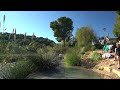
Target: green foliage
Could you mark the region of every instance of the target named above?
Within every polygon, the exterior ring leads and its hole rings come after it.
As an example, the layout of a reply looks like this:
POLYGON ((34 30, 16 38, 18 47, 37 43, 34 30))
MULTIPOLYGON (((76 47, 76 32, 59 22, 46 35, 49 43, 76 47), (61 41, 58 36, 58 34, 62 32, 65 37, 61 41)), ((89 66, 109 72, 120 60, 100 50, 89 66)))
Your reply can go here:
POLYGON ((20 55, 12 54, 5 54, 3 60, 7 62, 8 63, 20 61, 22 57, 20 55))
POLYGON ((28 54, 32 54, 32 52, 27 51, 27 47, 23 46, 14 45, 14 43, 8 43, 7 47, 5 48, 5 52, 2 56, 2 59, 9 63, 14 62, 20 61, 20 60, 24 59, 27 55, 28 54))
POLYGON ((36 42, 35 41, 31 42, 28 46, 28 50, 34 52, 36 52, 37 49, 41 47, 39 43, 40 42, 36 42))
POLYGON ((16 43, 13 43, 9 42, 5 49, 5 54, 24 54, 28 53, 27 48, 26 46, 20 46, 16 43))
POLYGON ((67 50, 69 47, 63 47, 62 44, 60 44, 56 45, 56 46, 52 48, 52 51, 58 54, 65 54, 67 50))
POLYGON ((77 30, 76 35, 77 43, 78 48, 79 47, 83 46, 82 47, 87 45, 91 45, 92 41, 92 40, 96 40, 96 36, 95 33, 91 27, 87 26, 85 27, 83 27, 77 30))
POLYGON ((120 11, 116 11, 117 14, 120 15, 120 11))
MULTIPOLYGON (((120 14, 117 14, 116 21, 116 23, 115 23, 113 32, 114 36, 119 37, 120 37, 120 14)), ((120 12, 120 11, 119 10, 119 12, 120 12)))
POLYGON ((91 46, 91 50, 93 51, 97 49, 96 48, 93 44, 93 46, 91 46))
POLYGON ((44 54, 42 54, 43 62, 44 66, 43 64, 42 67, 44 69, 53 69, 57 67, 57 65, 58 67, 60 63, 60 59, 56 53, 49 51, 51 52, 48 52, 44 54))
POLYGON ((0 75, 0 77, 3 79, 24 79, 31 73, 32 73, 34 66, 33 64, 27 61, 19 61, 21 62, 13 63, 8 63, 2 67, 1 71, 0 72, 1 77, 0 75))
POLYGON ((4 41, 0 41, 0 55, 2 52, 2 55, 5 51, 5 49, 8 43, 7 41, 3 42, 4 41))
POLYGON ((84 52, 86 52, 92 49, 90 48, 92 47, 89 43, 88 45, 85 45, 83 49, 84 52))
POLYGON ((70 37, 71 32, 72 34, 73 26, 73 22, 70 18, 66 17, 61 17, 56 20, 57 21, 50 22, 50 29, 51 27, 54 32, 54 35, 56 38, 58 42, 64 41, 64 47, 65 45, 65 41, 67 37, 70 37))
POLYGON ((68 51, 65 55, 64 57, 65 65, 68 66, 80 66, 81 65, 81 61, 79 56, 78 55, 78 51, 74 48, 69 50, 68 51))
POLYGON ((28 60, 35 64, 37 70, 41 70, 54 69, 58 66, 59 66, 60 59, 56 53, 50 51, 43 54, 41 54, 37 55, 39 54, 28 55, 27 59, 25 60, 28 60))
POLYGON ((99 43, 98 43, 94 45, 96 49, 102 49, 104 45, 102 45, 99 43))
POLYGON ((58 54, 62 53, 62 46, 63 45, 60 44, 56 45, 53 49, 54 52, 58 54))
POLYGON ((95 51, 95 52, 92 53, 91 57, 91 61, 97 61, 102 60, 102 55, 99 53, 95 51))
POLYGON ((34 42, 41 44, 39 45, 45 44, 46 46, 50 46, 48 45, 53 46, 55 45, 55 42, 54 41, 47 38, 39 37, 35 37, 33 38, 35 39, 31 40, 32 36, 27 36, 23 34, 17 34, 13 32, 14 33, 9 33, 5 32, 4 34, 0 33, 0 42, 3 42, 3 40, 9 42, 13 42, 13 41, 17 42, 17 44, 22 46, 27 45, 28 45, 32 42, 31 41, 36 41, 34 42))
POLYGON ((27 58, 26 56, 26 60, 27 60, 34 64, 36 69, 40 69, 38 68, 42 66, 42 64, 41 64, 43 60, 42 55, 40 55, 33 53, 35 54, 30 55, 32 54, 28 54, 27 58))
POLYGON ((46 46, 42 48, 38 48, 37 51, 38 54, 42 54, 46 53, 50 51, 53 51, 53 48, 49 46, 46 46))

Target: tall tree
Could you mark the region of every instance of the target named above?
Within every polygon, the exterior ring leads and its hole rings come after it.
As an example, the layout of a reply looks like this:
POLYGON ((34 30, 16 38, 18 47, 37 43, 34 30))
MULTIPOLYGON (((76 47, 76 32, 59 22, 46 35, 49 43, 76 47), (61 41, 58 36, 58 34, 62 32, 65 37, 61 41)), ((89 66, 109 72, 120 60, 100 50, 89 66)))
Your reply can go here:
POLYGON ((51 27, 54 32, 54 36, 55 36, 57 41, 59 42, 63 41, 64 43, 64 48, 65 46, 65 42, 67 38, 69 41, 70 37, 71 32, 72 34, 73 27, 73 23, 72 19, 71 19, 67 17, 61 17, 56 20, 51 22, 50 23, 50 29, 51 27))
POLYGON ((95 38, 97 37, 94 31, 91 27, 87 26, 85 27, 79 28, 76 33, 76 35, 77 43, 78 47, 89 45, 91 45, 92 41, 97 39, 95 38))
POLYGON ((116 18, 116 23, 115 23, 113 32, 114 36, 115 36, 120 38, 120 11, 117 11, 116 14, 117 15, 116 18))

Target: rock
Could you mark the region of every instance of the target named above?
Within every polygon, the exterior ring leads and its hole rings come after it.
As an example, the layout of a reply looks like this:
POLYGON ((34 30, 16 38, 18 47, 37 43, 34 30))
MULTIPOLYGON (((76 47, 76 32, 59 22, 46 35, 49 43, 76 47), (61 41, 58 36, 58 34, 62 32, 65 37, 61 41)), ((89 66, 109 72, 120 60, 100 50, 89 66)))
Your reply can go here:
POLYGON ((63 57, 63 54, 59 54, 59 57, 63 57))
POLYGON ((111 72, 112 70, 112 69, 108 67, 104 67, 104 70, 108 72, 111 72))
POLYGON ((120 71, 119 71, 115 69, 113 69, 112 72, 116 74, 120 77, 120 71))
POLYGON ((104 68, 103 67, 99 67, 99 70, 104 70, 104 68))
POLYGON ((112 66, 116 64, 113 64, 115 63, 111 64, 108 66, 112 66))

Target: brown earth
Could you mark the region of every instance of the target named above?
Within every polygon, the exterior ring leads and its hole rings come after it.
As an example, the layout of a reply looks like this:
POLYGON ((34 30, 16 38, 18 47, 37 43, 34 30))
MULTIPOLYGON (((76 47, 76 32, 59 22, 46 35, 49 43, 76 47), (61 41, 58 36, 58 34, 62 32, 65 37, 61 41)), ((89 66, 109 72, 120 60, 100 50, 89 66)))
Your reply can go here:
MULTIPOLYGON (((82 63, 83 67, 90 69, 91 69, 95 72, 99 74, 105 78, 106 79, 120 79, 120 75, 118 75, 120 71, 119 69, 118 71, 117 64, 118 61, 117 61, 113 58, 102 60, 101 60, 97 62, 91 62, 89 58, 90 58, 90 56, 93 51, 88 51, 90 52, 87 52, 86 56, 85 54, 83 61, 82 59, 82 63), (111 71, 115 70, 114 71, 116 70, 118 73, 114 72, 111 71)), ((97 52, 103 54, 101 50, 97 50, 97 52)), ((110 53, 113 55, 114 57, 114 53, 110 53)))

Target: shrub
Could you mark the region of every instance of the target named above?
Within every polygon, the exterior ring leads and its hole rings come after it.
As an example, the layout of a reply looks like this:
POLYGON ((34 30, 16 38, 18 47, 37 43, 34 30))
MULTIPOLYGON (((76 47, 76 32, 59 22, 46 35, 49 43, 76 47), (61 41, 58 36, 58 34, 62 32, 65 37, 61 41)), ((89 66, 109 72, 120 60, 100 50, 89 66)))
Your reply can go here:
POLYGON ((49 52, 49 51, 53 51, 53 48, 49 46, 45 46, 47 47, 39 48, 37 50, 38 55, 39 54, 43 54, 49 52))
POLYGON ((90 50, 91 50, 91 45, 89 44, 84 46, 84 50, 82 51, 86 52, 90 50))
POLYGON ((83 52, 81 50, 79 53, 78 51, 78 56, 80 59, 84 58, 84 54, 87 54, 83 52))
POLYGON ((62 47, 59 45, 58 45, 54 47, 53 50, 55 52, 58 54, 60 54, 62 51, 62 47))
POLYGON ((102 49, 104 45, 102 45, 99 43, 97 44, 95 44, 96 49, 102 49))
POLYGON ((93 46, 91 46, 91 50, 93 51, 97 49, 96 48, 93 44, 93 46))
POLYGON ((82 47, 77 47, 80 48, 80 52, 82 53, 86 53, 86 52, 91 50, 92 46, 88 44, 89 45, 86 45, 82 47))
POLYGON ((21 60, 25 57, 23 57, 19 54, 13 54, 9 53, 11 54, 4 54, 3 59, 5 61, 8 63, 16 62, 21 60))
POLYGON ((27 60, 29 60, 33 63, 35 64, 37 70, 41 70, 50 69, 57 68, 55 67, 59 66, 60 59, 56 53, 49 51, 51 52, 43 53, 45 54, 41 54, 37 55, 39 54, 29 55, 27 58, 27 60))
POLYGON ((74 47, 73 49, 69 50, 70 51, 66 53, 64 58, 65 62, 65 65, 70 66, 80 66, 81 65, 81 61, 78 55, 78 53, 74 47))
POLYGON ((62 46, 62 44, 59 44, 55 46, 52 50, 54 52, 58 54, 61 54, 59 53, 64 54, 65 54, 68 48, 67 46, 65 47, 62 46))
POLYGON ((42 68, 45 69, 53 69, 57 67, 58 65, 59 67, 60 62, 60 58, 58 56, 55 52, 49 51, 51 52, 46 53, 42 55, 43 61, 42 65, 43 64, 42 68))
POLYGON ((99 53, 95 51, 96 52, 93 52, 91 56, 91 60, 94 61, 102 60, 102 55, 99 53))
POLYGON ((42 66, 42 62, 43 60, 42 55, 34 54, 31 55, 30 53, 26 58, 26 60, 27 60, 34 64, 36 69, 37 69, 42 66))
POLYGON ((1 64, 4 59, 4 54, 1 54, 0 52, 0 62, 1 64))
POLYGON ((2 67, 0 73, 2 74, 0 74, 2 79, 24 79, 31 73, 32 73, 34 66, 33 64, 27 61, 19 61, 21 62, 13 63, 8 63, 2 67))

